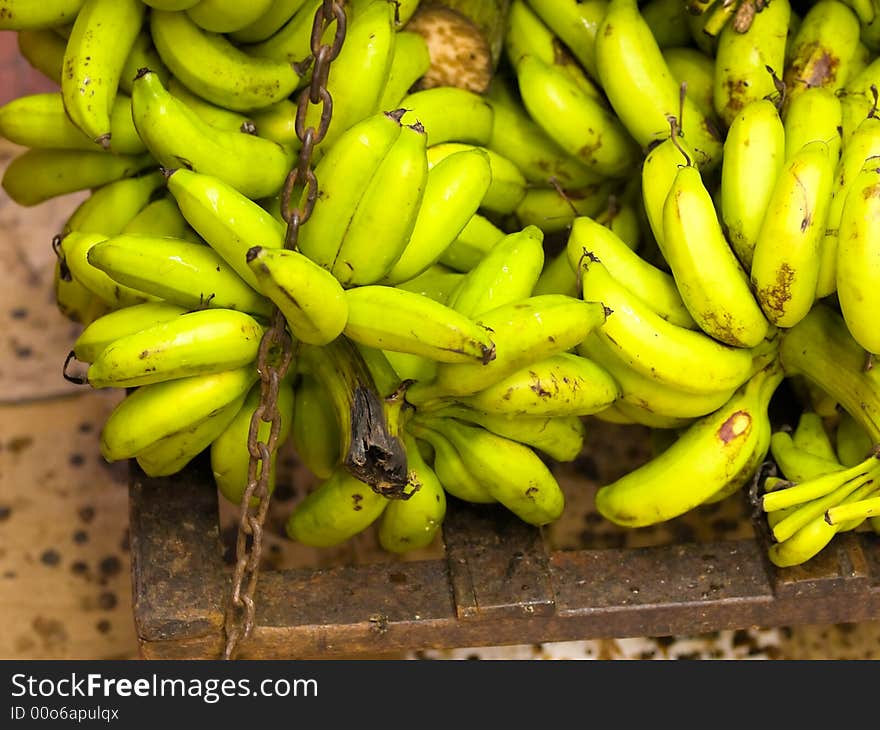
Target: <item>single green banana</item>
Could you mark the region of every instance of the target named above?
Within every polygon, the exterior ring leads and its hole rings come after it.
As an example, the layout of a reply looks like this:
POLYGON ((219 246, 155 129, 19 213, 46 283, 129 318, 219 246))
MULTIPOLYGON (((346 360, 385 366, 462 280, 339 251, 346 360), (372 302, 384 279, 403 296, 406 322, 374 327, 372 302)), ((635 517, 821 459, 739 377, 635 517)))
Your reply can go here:
POLYGON ((85 327, 110 311, 108 304, 81 283, 73 278, 66 264, 59 258, 54 265, 52 290, 55 304, 59 312, 69 320, 85 327))
POLYGON ((299 151, 301 144, 296 132, 296 105, 294 101, 286 99, 272 105, 250 113, 251 123, 257 135, 275 142, 291 150, 299 151))
POLYGON ((530 297, 496 307, 475 318, 474 324, 489 331, 494 348, 494 359, 468 362, 444 363, 438 366, 436 379, 430 383, 417 383, 406 390, 406 399, 414 405, 423 406, 441 397, 471 395, 493 385, 530 364, 569 350, 582 341, 592 331, 607 325, 608 311, 601 302, 587 301, 563 295, 542 295, 530 297))
POLYGON ((692 44, 692 40, 687 17, 688 13, 684 3, 677 0, 649 0, 640 5, 640 11, 659 47, 664 51, 669 48, 688 46, 692 44))
POLYGON ((386 277, 406 248, 415 225, 426 186, 428 174, 428 158, 426 152, 426 135, 419 126, 412 127, 404 125, 393 144, 377 166, 358 203, 342 240, 331 271, 343 286, 374 284, 386 277), (390 209, 395 213, 391 216, 386 212, 390 209), (380 246, 375 245, 375 241, 382 241, 380 246))
POLYGON ((686 93, 707 119, 715 121, 717 117, 714 105, 715 59, 696 48, 688 46, 662 47, 662 53, 672 75, 678 84, 686 86, 686 93))
POLYGON ((150 201, 164 182, 164 177, 160 171, 152 171, 139 176, 124 178, 94 189, 87 198, 80 203, 62 227, 62 236, 74 230, 85 233, 101 233, 107 236, 118 235, 130 222, 150 201))
POLYGON ((528 0, 528 5, 543 21, 566 45, 589 74, 595 79, 599 79, 595 56, 596 34, 607 9, 608 4, 606 0, 528 0))
POLYGON ((66 40, 60 37, 52 29, 44 28, 45 29, 21 30, 16 33, 18 50, 22 57, 34 68, 60 86, 64 54, 66 47, 66 40))
POLYGON ((96 319, 82 330, 73 345, 73 353, 78 361, 92 364, 103 351, 117 340, 165 322, 173 320, 188 311, 181 307, 165 302, 156 301, 133 305, 109 312, 96 319))
POLYGON ((650 150, 643 161, 641 172, 641 191, 642 203, 649 226, 659 249, 662 255, 664 234, 663 225, 663 215, 665 203, 680 166, 684 164, 697 164, 696 158, 684 139, 679 136, 673 138, 671 133, 665 139, 650 150))
POLYGON ((484 483, 476 478, 468 468, 451 442, 439 431, 429 428, 418 420, 413 420, 408 427, 417 439, 430 444, 434 453, 431 466, 446 492, 457 498, 467 502, 482 504, 488 504, 497 502, 484 483))
POLYGON ((694 509, 722 489, 741 487, 748 483, 763 461, 769 447, 770 428, 768 410, 770 399, 784 377, 781 368, 772 364, 757 373, 734 394, 724 406, 692 423, 666 451, 614 481, 600 487, 596 494, 596 506, 601 515, 615 524, 631 527, 645 526, 667 521, 694 509), (668 488, 674 474, 676 489, 668 488))
POLYGON ((133 387, 201 374, 209 374, 242 367, 255 361, 264 328, 248 314, 234 310, 206 309, 181 315, 118 339, 103 349, 88 369, 87 382, 94 388, 119 387, 133 387))
POLYGON ((852 181, 848 189, 842 210, 838 231, 837 264, 837 297, 842 315, 851 336, 869 353, 880 353, 880 341, 873 320, 878 300, 877 286, 880 281, 880 268, 877 261, 876 223, 880 217, 880 159, 870 159, 852 181))
MULTIPOLYGON (((175 77, 168 78, 167 82, 162 80, 160 75, 159 79, 163 87, 176 99, 184 104, 204 122, 212 126, 226 131, 243 132, 247 127, 248 123, 254 124, 252 119, 253 115, 245 115, 241 113, 223 108, 203 99, 191 91, 175 77)), ((133 79, 138 75, 137 70, 133 79)))
POLYGON ((532 448, 521 443, 499 436, 480 426, 468 425, 455 419, 445 418, 431 421, 431 426, 445 436, 455 449, 467 470, 484 486, 490 495, 526 523, 538 526, 550 523, 559 518, 563 512, 565 499, 561 488, 550 470, 532 448))
POLYGON ((535 122, 569 154, 573 156, 598 175, 609 177, 622 177, 628 174, 639 159, 639 149, 619 119, 602 104, 586 94, 564 73, 534 56, 528 55, 520 58, 515 70, 524 107, 535 122))
POLYGON ((141 68, 149 68, 158 76, 164 86, 171 81, 171 74, 160 57, 155 47, 146 22, 137 35, 126 59, 119 78, 119 91, 130 96, 135 78, 141 68))
POLYGON ((346 336, 361 344, 379 349, 406 352, 445 363, 486 363, 493 357, 495 351, 492 338, 486 328, 447 306, 415 293, 383 285, 366 285, 347 290, 345 294, 349 307, 348 319, 343 331, 346 336))
POLYGON ((11 199, 20 205, 27 207, 34 206, 53 198, 75 192, 98 187, 120 179, 133 176, 155 165, 155 161, 149 153, 137 155, 106 154, 105 152, 67 149, 44 149, 30 148, 18 154, 7 165, 0 184, 11 199))
POLYGON ((190 309, 210 308, 233 309, 265 317, 271 313, 271 303, 245 283, 214 250, 207 246, 173 238, 130 235, 117 235, 94 245, 88 251, 88 263, 106 274, 115 282, 138 290, 190 309))
POLYGON ((272 6, 272 0, 255 0, 245 3, 237 2, 233 0, 200 0, 185 12, 200 27, 206 31, 223 34, 241 30, 257 20, 272 6))
POLYGON ((208 448, 218 439, 240 411, 245 399, 245 394, 241 394, 236 400, 212 413, 207 417, 189 427, 161 439, 138 454, 135 458, 139 466, 147 476, 154 477, 169 476, 177 473, 208 448))
POLYGON ((874 446, 871 439, 850 414, 843 410, 839 415, 834 437, 835 447, 835 453, 838 461, 845 467, 850 467, 861 462, 874 446))
POLYGON ((439 533, 446 511, 446 498, 444 489, 436 474, 420 455, 418 445, 412 436, 404 434, 409 470, 410 488, 414 490, 409 499, 392 499, 379 517, 377 535, 380 546, 389 552, 404 553, 431 545, 439 533))
POLYGON ((563 250, 551 257, 547 257, 543 268, 532 290, 532 295, 555 294, 561 294, 578 297, 578 284, 576 272, 569 263, 567 250, 563 250))
POLYGON ((733 23, 726 24, 718 39, 717 53, 715 57, 714 108, 724 124, 730 127, 736 118, 752 103, 758 100, 776 97, 778 91, 773 77, 781 78, 786 68, 786 44, 791 23, 792 13, 789 0, 772 0, 759 12, 755 14, 751 24, 745 32, 738 32, 733 23))
POLYGON ((642 208, 640 196, 641 194, 640 177, 631 178, 638 184, 637 188, 638 192, 636 196, 625 196, 609 195, 606 207, 596 217, 596 222, 608 229, 633 252, 639 251, 643 235, 642 228, 644 223, 640 208, 642 208))
POLYGON ((672 275, 652 265, 627 246, 615 233, 592 218, 582 216, 575 219, 566 244, 566 254, 569 268, 576 279, 584 258, 589 253, 598 258, 608 270, 610 274, 661 317, 678 326, 696 330, 696 324, 684 303, 672 275))
POLYGON ((871 497, 862 498, 857 501, 836 505, 826 511, 824 517, 826 522, 834 526, 844 524, 851 521, 861 521, 874 516, 880 514, 880 496, 877 496, 877 489, 871 492, 871 497))
POLYGON ((721 195, 720 216, 729 242, 745 270, 750 272, 756 243, 773 191, 786 159, 786 141, 784 127, 774 103, 766 99, 758 99, 743 106, 732 118, 725 141, 721 170, 721 195))
POLYGON ((472 147, 449 155, 429 168, 426 179, 424 193, 418 209, 412 231, 402 253, 382 281, 387 284, 396 285, 416 279, 428 272, 460 234, 476 213, 491 183, 492 174, 488 156, 482 148, 472 147))
POLYGON ((596 56, 599 78, 612 106, 630 134, 643 148, 668 136, 669 127, 668 116, 678 116, 685 141, 693 151, 699 167, 706 171, 713 169, 721 160, 722 145, 720 134, 692 100, 685 95, 682 99, 680 86, 673 77, 651 32, 641 15, 636 0, 611 0, 596 36, 596 56))
POLYGON ((805 410, 799 415, 795 429, 792 434, 792 439, 795 446, 812 454, 833 461, 838 459, 830 435, 826 429, 823 417, 814 411, 805 410))
POLYGON ((249 367, 208 375, 199 375, 138 387, 117 404, 105 422, 101 432, 100 445, 102 456, 110 462, 131 458, 165 437, 190 427, 208 417, 213 413, 240 398, 259 378, 255 367, 249 367))
POLYGON ((374 492, 369 485, 357 479, 342 468, 338 468, 331 477, 325 480, 294 507, 285 524, 286 535, 292 540, 312 547, 329 547, 343 543, 365 530, 376 521, 389 504, 390 500, 374 492))
POLYGON ((601 339, 627 364, 641 374, 669 387, 691 393, 704 394, 737 387, 747 380, 752 371, 753 355, 749 350, 725 345, 704 333, 675 325, 659 316, 613 277, 601 261, 586 258, 581 267, 582 294, 586 301, 601 301, 611 312, 602 327, 597 330, 601 339))
POLYGON ((794 96, 786 108, 784 118, 785 158, 789 159, 806 144, 813 141, 823 141, 828 145, 830 158, 836 166, 840 156, 842 140, 842 107, 839 97, 826 86, 807 87, 800 93, 794 96))
POLYGON ((378 167, 401 133, 400 113, 383 113, 373 114, 355 125, 345 133, 329 148, 315 167, 320 203, 315 205, 307 226, 303 226, 298 239, 298 249, 329 272, 332 268, 359 202, 378 167))
POLYGON ((490 103, 481 95, 466 89, 450 86, 440 86, 410 93, 400 101, 400 107, 407 110, 401 121, 405 124, 421 123, 427 133, 427 143, 429 147, 440 143, 452 141, 485 146, 491 137, 493 122, 493 109, 490 103))
POLYGON ((247 253, 247 262, 257 280, 259 290, 279 307, 293 335, 300 341, 315 345, 323 345, 333 340, 341 334, 348 321, 348 301, 338 280, 331 274, 297 251, 281 248, 265 248, 256 245, 247 253))
POLYGON ((282 146, 270 140, 246 133, 217 129, 206 123, 185 104, 174 97, 163 87, 157 76, 148 70, 142 70, 134 83, 131 108, 135 127, 154 157, 166 168, 183 167, 219 178, 249 198, 267 197, 278 192, 284 184, 292 162, 292 155, 282 146))
POLYGON ((454 241, 446 248, 438 259, 438 263, 459 272, 466 272, 471 270, 483 257, 490 250, 505 236, 504 232, 485 217, 479 214, 473 214, 454 241))
POLYGON ((427 42, 423 36, 415 32, 402 30, 397 32, 387 78, 375 111, 387 111, 399 108, 403 100, 412 90, 417 83, 430 69, 431 59, 427 42))
POLYGON ((394 285, 399 288, 425 296, 435 301, 445 304, 466 275, 439 264, 434 264, 419 275, 394 285))
POLYGON ((291 431, 291 442, 298 458, 318 479, 328 479, 340 464, 340 443, 339 424, 333 404, 326 391, 316 378, 304 372, 299 377, 295 387, 295 402, 291 431))
POLYGON ((287 98, 298 86, 301 76, 286 62, 251 55, 234 45, 224 35, 205 32, 191 20, 186 13, 152 10, 149 16, 151 34, 157 51, 171 73, 195 94, 217 105, 234 111, 245 112, 265 107, 287 98))
POLYGON ((703 332, 728 345, 747 348, 757 346, 768 334, 769 324, 750 289, 748 277, 725 238, 710 194, 695 167, 684 165, 678 170, 665 203, 663 215, 664 229, 663 252, 685 306, 703 332))
POLYGON ((201 244, 201 240, 190 227, 180 211, 173 197, 168 194, 150 202, 128 222, 120 232, 126 234, 145 235, 177 238, 201 244))
POLYGON ((446 305, 467 317, 473 319, 496 307, 522 300, 530 296, 544 265, 543 232, 535 226, 528 226, 506 236, 492 248, 478 264, 466 274, 448 300, 446 305))
MULTIPOLYGON (((253 415, 261 400, 261 387, 258 383, 251 386, 242 405, 223 431, 213 439, 210 445, 210 462, 215 483, 221 496, 236 505, 240 505, 247 486, 250 470, 250 452, 248 441, 253 415)), ((295 408, 295 392, 290 379, 286 377, 280 381, 276 403, 280 419, 279 429, 274 450, 270 452, 269 470, 267 488, 269 495, 275 490, 277 452, 286 442, 291 432, 295 408)), ((272 427, 271 422, 260 420, 257 430, 257 439, 267 445, 272 427)), ((258 462, 254 477, 259 478, 262 472, 262 463, 258 462)), ((251 505, 259 504, 259 499, 251 498, 251 505)))
POLYGON ((770 322, 779 327, 792 327, 808 312, 815 302, 820 263, 820 247, 824 235, 834 172, 834 165, 825 142, 814 141, 805 145, 786 162, 773 189, 754 249, 750 275, 756 298, 770 322))
POLYGON ((111 114, 125 61, 141 28, 146 8, 139 0, 86 0, 74 21, 73 28, 66 44, 61 82, 61 92, 64 107, 72 123, 97 144, 109 148, 112 134, 111 114))
POLYGON ((269 3, 263 13, 244 27, 228 33, 229 37, 237 44, 257 43, 268 39, 284 26, 299 10, 305 4, 306 0, 278 0, 269 3))
POLYGON ((607 205, 608 197, 618 188, 617 182, 610 180, 605 180, 574 190, 562 190, 557 187, 535 187, 527 189, 523 198, 516 210, 516 217, 521 227, 535 225, 548 235, 562 232, 570 227, 578 216, 597 216, 607 205))
POLYGON ((47 0, 43 2, 36 2, 25 0, 4 0, 0 5, 0 30, 9 30, 16 31, 45 29, 63 25, 74 21, 84 4, 84 0, 47 0))

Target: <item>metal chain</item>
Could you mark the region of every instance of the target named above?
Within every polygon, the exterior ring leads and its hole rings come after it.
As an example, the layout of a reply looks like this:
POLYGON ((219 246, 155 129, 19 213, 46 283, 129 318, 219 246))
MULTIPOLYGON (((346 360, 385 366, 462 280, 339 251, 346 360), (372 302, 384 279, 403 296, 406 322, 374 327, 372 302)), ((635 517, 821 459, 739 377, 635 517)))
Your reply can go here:
MULTIPOLYGON (((268 510, 270 498, 268 486, 272 456, 275 452, 281 425, 277 402, 279 387, 292 361, 294 345, 286 329, 286 321, 278 308, 274 306, 269 326, 264 333, 258 352, 257 367, 261 382, 261 397, 251 419, 248 437, 249 460, 247 485, 242 496, 236 546, 236 561, 225 619, 226 640, 223 659, 234 659, 240 644, 250 636, 255 622, 255 592, 262 549, 263 527, 268 510), (260 440, 260 428, 263 423, 271 424, 266 441, 260 440)), ((288 174, 281 195, 281 211, 287 224, 285 247, 296 250, 300 228, 311 216, 319 191, 312 164, 314 149, 325 137, 332 117, 333 101, 326 87, 331 63, 340 53, 347 29, 344 0, 323 0, 314 17, 311 35, 311 57, 301 68, 312 66, 312 81, 298 96, 295 131, 301 143, 297 165, 288 174), (306 126, 310 106, 321 107, 318 127, 306 126), (332 43, 326 44, 321 40, 334 22, 336 27, 332 43)))

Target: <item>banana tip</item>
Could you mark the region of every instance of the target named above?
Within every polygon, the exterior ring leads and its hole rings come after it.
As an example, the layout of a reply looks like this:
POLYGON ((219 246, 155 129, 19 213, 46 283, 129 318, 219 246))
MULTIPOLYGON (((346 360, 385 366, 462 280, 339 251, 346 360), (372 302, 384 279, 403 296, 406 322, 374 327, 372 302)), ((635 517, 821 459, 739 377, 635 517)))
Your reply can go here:
POLYGON ((262 249, 262 246, 252 246, 246 253, 246 262, 249 263, 258 257, 262 249))
POLYGON ((134 79, 137 80, 150 73, 152 73, 151 69, 147 67, 142 67, 138 69, 134 79))

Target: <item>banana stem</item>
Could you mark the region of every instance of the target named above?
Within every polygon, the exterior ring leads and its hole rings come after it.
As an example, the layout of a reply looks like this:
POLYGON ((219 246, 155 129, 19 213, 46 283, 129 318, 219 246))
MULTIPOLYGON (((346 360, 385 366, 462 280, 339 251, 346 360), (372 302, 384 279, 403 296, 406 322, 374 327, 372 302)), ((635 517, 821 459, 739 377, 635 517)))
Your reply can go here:
POLYGON ((880 514, 880 497, 874 497, 854 502, 838 505, 828 509, 825 513, 825 520, 831 525, 838 525, 850 521, 863 520, 880 514))

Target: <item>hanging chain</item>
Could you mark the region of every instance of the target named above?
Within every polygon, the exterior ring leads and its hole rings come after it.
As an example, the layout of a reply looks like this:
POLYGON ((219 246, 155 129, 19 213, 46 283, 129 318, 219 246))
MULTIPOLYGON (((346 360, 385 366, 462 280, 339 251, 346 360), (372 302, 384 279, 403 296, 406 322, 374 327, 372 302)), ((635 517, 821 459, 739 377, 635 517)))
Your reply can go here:
MULTIPOLYGON (((223 659, 234 659, 240 644, 250 636, 255 622, 255 592, 262 549, 263 527, 268 510, 270 496, 268 488, 272 456, 275 452, 281 425, 277 402, 279 387, 293 359, 293 343, 286 329, 286 321, 278 308, 274 306, 269 326, 262 337, 257 358, 257 367, 261 382, 261 397, 251 419, 248 437, 249 460, 247 485, 241 500, 236 547, 236 561, 225 619, 226 642, 223 659), (266 442, 260 440, 260 427, 263 422, 271 425, 266 442)), ((332 117, 333 101, 326 87, 331 62, 338 56, 345 38, 347 24, 343 0, 324 0, 316 10, 311 33, 311 58, 302 67, 303 71, 312 65, 311 83, 299 93, 295 130, 301 144, 297 165, 288 174, 281 195, 281 211, 287 224, 285 248, 296 249, 300 227, 310 218, 318 193, 318 184, 312 165, 313 150, 325 137, 332 117), (317 128, 305 123, 310 106, 320 107, 320 118, 317 128), (321 39, 335 21, 336 26, 332 44, 324 44, 321 39)))

